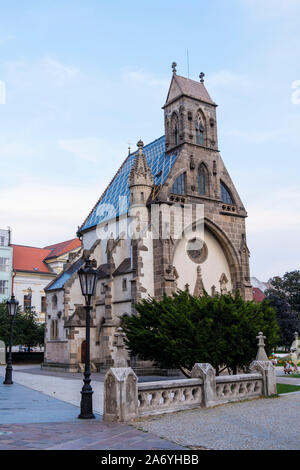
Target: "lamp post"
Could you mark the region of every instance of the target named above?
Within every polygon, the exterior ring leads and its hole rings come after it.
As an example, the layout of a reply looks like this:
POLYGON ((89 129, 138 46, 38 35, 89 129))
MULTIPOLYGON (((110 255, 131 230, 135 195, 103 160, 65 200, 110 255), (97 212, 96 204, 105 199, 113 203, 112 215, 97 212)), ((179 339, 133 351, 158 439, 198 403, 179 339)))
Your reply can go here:
POLYGON ((78 272, 82 294, 85 298, 86 320, 86 350, 85 359, 84 384, 81 393, 81 412, 78 418, 81 419, 94 419, 92 399, 93 391, 91 386, 90 356, 90 323, 91 299, 95 292, 97 277, 97 271, 92 268, 89 256, 85 261, 85 266, 78 271, 78 272))
POLYGON ((9 316, 10 316, 10 332, 9 347, 9 351, 6 370, 4 384, 7 385, 11 385, 13 384, 12 377, 12 350, 13 330, 13 326, 15 315, 16 315, 19 303, 20 302, 16 301, 14 295, 12 295, 10 301, 9 299, 6 303, 7 307, 9 316))

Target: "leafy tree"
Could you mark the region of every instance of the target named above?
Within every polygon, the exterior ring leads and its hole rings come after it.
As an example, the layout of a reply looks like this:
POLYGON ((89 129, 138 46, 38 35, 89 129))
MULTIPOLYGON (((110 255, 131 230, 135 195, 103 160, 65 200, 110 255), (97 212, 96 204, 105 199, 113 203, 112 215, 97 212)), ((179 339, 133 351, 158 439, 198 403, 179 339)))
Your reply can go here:
POLYGON ((279 334, 280 336, 279 345, 284 347, 288 351, 294 339, 294 332, 299 331, 300 323, 299 319, 296 313, 292 310, 290 305, 285 298, 280 297, 272 293, 268 293, 270 294, 266 297, 269 301, 271 306, 275 309, 276 313, 277 321, 280 329, 279 334))
MULTIPOLYGON (((44 326, 36 322, 35 316, 34 312, 21 312, 19 308, 14 320, 13 337, 13 345, 24 345, 30 348, 31 347, 44 343, 44 326)), ((5 343, 8 348, 10 331, 10 318, 7 311, 6 303, 2 302, 0 305, 0 339, 5 342, 5 343)))
POLYGON ((212 364, 218 374, 226 367, 235 374, 238 368, 247 368, 256 356, 257 350, 257 341, 256 337, 259 331, 263 331, 266 337, 266 350, 269 355, 278 340, 278 328, 275 311, 267 302, 257 303, 244 301, 239 294, 210 297, 206 295, 200 298, 190 295, 187 291, 175 293, 169 297, 165 295, 161 301, 153 298, 145 299, 135 306, 138 315, 124 318, 123 327, 127 336, 126 343, 133 355, 138 355, 141 359, 154 361, 159 367, 179 368, 186 376, 190 376, 190 372, 194 364, 198 362, 208 362, 212 364))
POLYGON ((294 271, 285 273, 282 278, 278 276, 273 278, 269 281, 272 286, 265 292, 266 296, 273 295, 286 300, 290 305, 292 310, 294 310, 300 318, 300 273, 299 269, 294 271))

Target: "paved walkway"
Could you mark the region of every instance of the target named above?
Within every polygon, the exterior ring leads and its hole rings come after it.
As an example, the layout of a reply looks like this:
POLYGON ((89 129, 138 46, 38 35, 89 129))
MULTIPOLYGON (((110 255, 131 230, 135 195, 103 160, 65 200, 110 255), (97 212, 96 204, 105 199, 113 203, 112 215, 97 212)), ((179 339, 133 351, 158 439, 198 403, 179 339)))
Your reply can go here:
POLYGON ((158 436, 171 440, 179 444, 199 448, 222 450, 300 450, 300 393, 294 393, 270 399, 260 399, 244 402, 229 404, 209 409, 192 410, 143 420, 136 424, 137 428, 151 432, 158 436))
POLYGON ((145 433, 131 426, 120 424, 107 424, 101 421, 101 415, 96 415, 96 419, 89 421, 78 421, 79 407, 51 397, 37 391, 16 383, 9 386, 3 385, 1 379, 0 386, 0 450, 22 450, 26 449, 51 450, 91 450, 112 449, 141 450, 184 450, 184 447, 160 438, 150 433, 145 433))
MULTIPOLYGON (((0 378, 0 449, 151 449, 182 449, 186 446, 197 448, 220 449, 295 449, 300 450, 300 393, 291 394, 272 399, 260 399, 246 402, 230 404, 206 410, 199 409, 140 420, 132 426, 117 424, 106 424, 101 421, 103 394, 103 377, 93 374, 94 410, 99 413, 96 420, 87 422, 78 420, 82 374, 71 375, 47 373, 40 373, 37 367, 15 366, 13 374, 14 386, 4 386, 0 378)), ((278 382, 298 384, 300 380, 283 377, 277 377, 278 382)), ((0 375, 4 376, 5 369, 0 367, 0 375)), ((283 373, 278 369, 277 376, 283 373)))
MULTIPOLYGON (((30 367, 14 366, 13 375, 13 380, 15 384, 23 385, 49 396, 76 406, 80 406, 81 395, 81 391, 83 384, 83 376, 78 374, 78 378, 72 378, 58 377, 54 375, 49 375, 35 374, 30 373, 31 369, 30 367)), ((93 405, 95 411, 101 414, 103 413, 103 382, 97 381, 93 381, 92 386, 94 391, 93 398, 93 405)), ((0 377, 5 375, 5 368, 0 366, 0 377)), ((36 367, 33 366, 34 371, 36 367)))

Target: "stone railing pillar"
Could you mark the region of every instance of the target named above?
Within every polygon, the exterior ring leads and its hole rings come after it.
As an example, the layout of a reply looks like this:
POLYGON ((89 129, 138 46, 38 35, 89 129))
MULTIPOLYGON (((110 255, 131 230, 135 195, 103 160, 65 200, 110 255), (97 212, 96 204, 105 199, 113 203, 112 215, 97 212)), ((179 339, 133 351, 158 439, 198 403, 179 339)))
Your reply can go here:
POLYGON ((138 417, 138 394, 137 377, 131 368, 111 368, 106 374, 104 382, 104 408, 103 421, 110 422, 124 422, 129 421, 138 417))
POLYGON ((260 331, 257 337, 258 341, 258 351, 257 355, 256 360, 251 363, 250 368, 251 371, 260 373, 263 378, 263 395, 267 397, 268 396, 277 395, 276 376, 276 367, 269 361, 265 351, 265 346, 263 333, 260 331))
POLYGON ((200 378, 203 380, 202 395, 202 406, 207 408, 216 405, 217 401, 216 392, 216 373, 214 369, 210 364, 206 363, 198 363, 193 366, 192 372, 192 378, 200 378))
POLYGON ((250 370, 254 373, 256 372, 261 374, 263 379, 263 395, 267 397, 277 394, 276 377, 276 369, 270 361, 253 361, 250 366, 250 370))

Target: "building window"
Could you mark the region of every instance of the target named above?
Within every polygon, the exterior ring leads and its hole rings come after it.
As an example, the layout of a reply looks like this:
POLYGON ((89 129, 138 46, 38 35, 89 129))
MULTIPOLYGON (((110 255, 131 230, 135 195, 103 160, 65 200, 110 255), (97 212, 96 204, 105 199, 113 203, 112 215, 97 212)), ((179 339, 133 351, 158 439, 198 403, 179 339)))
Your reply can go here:
POLYGON ((185 190, 185 173, 182 173, 175 181, 172 187, 172 188, 171 192, 175 194, 182 195, 184 195, 186 191, 185 190))
POLYGON ((122 281, 122 290, 125 291, 127 290, 127 280, 125 277, 122 281))
POLYGON ((0 257, 0 271, 3 272, 8 272, 9 270, 9 258, 0 257))
POLYGON ((0 246, 5 246, 5 237, 4 236, 0 236, 0 246))
POLYGON ((56 340, 58 337, 58 320, 54 319, 55 320, 51 320, 50 335, 50 339, 52 340, 56 340))
POLYGON ((203 164, 201 164, 199 168, 198 177, 198 193, 199 195, 203 195, 207 194, 208 186, 208 172, 206 166, 203 164))
POLYGON ((171 125, 172 143, 174 145, 178 145, 179 143, 179 132, 178 117, 176 113, 174 111, 171 121, 171 125))
POLYGON ((174 139, 175 145, 178 145, 178 130, 177 126, 175 126, 174 135, 174 139))
POLYGON ((32 308, 32 297, 30 293, 26 295, 24 295, 24 312, 30 312, 32 308))
POLYGON ((8 295, 8 281, 6 280, 0 280, 0 294, 5 295, 9 296, 8 295))
POLYGON ((56 294, 52 296, 52 308, 54 311, 57 307, 57 296, 56 294))
POLYGON ((234 202, 229 191, 225 185, 221 182, 221 197, 222 201, 226 203, 227 204, 234 204, 234 202))
POLYGON ((46 313, 46 309, 47 305, 46 300, 46 296, 42 296, 41 299, 41 313, 46 313))
POLYGON ((105 283, 101 283, 101 294, 105 294, 106 290, 105 285, 105 283))

